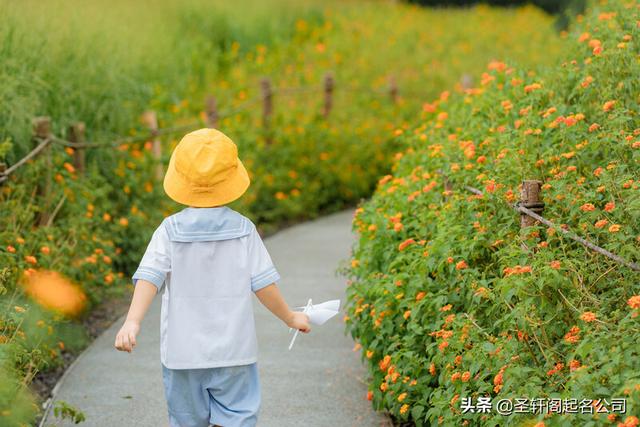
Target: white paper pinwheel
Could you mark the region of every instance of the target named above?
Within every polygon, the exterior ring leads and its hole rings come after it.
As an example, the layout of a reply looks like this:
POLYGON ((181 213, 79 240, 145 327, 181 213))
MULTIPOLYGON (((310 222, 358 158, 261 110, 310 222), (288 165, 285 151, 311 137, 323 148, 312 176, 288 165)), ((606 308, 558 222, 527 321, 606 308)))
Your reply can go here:
MULTIPOLYGON (((312 304, 312 299, 309 299, 306 306, 296 307, 298 309, 302 309, 303 311, 309 318, 310 323, 321 325, 323 324, 332 317, 338 314, 340 306, 340 300, 332 300, 318 304, 312 304)), ((296 330, 289 346, 290 351, 300 330, 296 330)))

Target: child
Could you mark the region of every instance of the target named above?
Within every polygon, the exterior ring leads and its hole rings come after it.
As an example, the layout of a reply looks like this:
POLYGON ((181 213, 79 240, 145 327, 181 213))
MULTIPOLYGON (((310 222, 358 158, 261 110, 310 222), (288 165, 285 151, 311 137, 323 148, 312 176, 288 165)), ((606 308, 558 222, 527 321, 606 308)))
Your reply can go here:
POLYGON ((215 129, 200 129, 184 136, 172 154, 164 180, 164 189, 170 198, 189 207, 164 219, 154 233, 133 279, 135 287, 131 305, 126 319, 115 340, 117 350, 132 352, 141 322, 155 294, 163 289, 161 312, 161 345, 160 351, 165 391, 171 427, 208 427, 209 423, 226 427, 255 426, 261 401, 257 365, 257 343, 252 306, 251 291, 275 315, 290 327, 306 333, 310 331, 307 315, 290 309, 282 297, 276 284, 280 277, 253 223, 248 219, 224 205, 240 197, 247 189, 250 181, 246 170, 237 155, 237 147, 227 136, 215 129))

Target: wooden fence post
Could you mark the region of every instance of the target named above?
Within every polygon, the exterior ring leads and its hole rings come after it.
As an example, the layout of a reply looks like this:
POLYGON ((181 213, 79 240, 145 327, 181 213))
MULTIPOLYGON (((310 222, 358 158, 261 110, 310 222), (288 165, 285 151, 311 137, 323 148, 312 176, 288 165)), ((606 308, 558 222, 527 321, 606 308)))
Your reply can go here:
MULTIPOLYGON (((540 215, 542 214, 544 208, 544 204, 540 199, 540 193, 542 182, 538 180, 523 180, 521 188, 521 194, 520 205, 525 207, 540 215)), ((525 228, 536 224, 539 222, 531 217, 521 212, 521 228, 525 228)))
POLYGON ((443 177, 444 195, 445 199, 448 199, 450 195, 453 190, 453 186, 449 180, 447 175, 443 175, 443 177))
POLYGON ((218 123, 219 117, 217 109, 217 99, 211 95, 206 98, 206 107, 207 127, 212 128, 218 128, 218 123))
POLYGON ((269 79, 265 77, 261 79, 260 83, 262 96, 263 100, 263 116, 262 118, 263 126, 267 134, 267 143, 272 143, 272 138, 270 128, 271 117, 273 112, 273 93, 271 83, 269 79))
MULTIPOLYGON (((45 147, 41 153, 45 155, 45 161, 46 169, 44 178, 37 187, 37 195, 42 200, 39 212, 36 220, 38 225, 42 226, 47 224, 49 215, 50 196, 52 185, 52 160, 50 147, 45 147)), ((49 117, 41 116, 33 119, 32 124, 32 132, 33 148, 37 147, 44 140, 51 137, 51 121, 49 117)))
POLYGON ((333 75, 331 73, 327 73, 324 77, 324 96, 323 115, 325 119, 328 118, 332 108, 333 103, 334 79, 333 75))
POLYGON ((85 149, 83 145, 85 142, 85 126, 84 122, 76 122, 69 127, 69 141, 74 145, 79 145, 77 146, 73 146, 74 152, 74 166, 77 171, 80 175, 84 174, 85 170, 85 149))
POLYGON ((152 156, 156 159, 157 163, 155 173, 155 177, 157 181, 162 182, 164 173, 162 162, 162 153, 161 142, 158 136, 158 124, 157 115, 155 111, 147 111, 143 113, 142 119, 145 124, 149 129, 152 139, 151 141, 152 145, 152 156))
POLYGON ((471 89, 473 86, 473 77, 469 74, 463 74, 463 75, 460 82, 463 90, 471 89))
POLYGON ((390 76, 389 79, 389 95, 393 103, 397 103, 398 99, 398 89, 397 82, 395 76, 390 76))

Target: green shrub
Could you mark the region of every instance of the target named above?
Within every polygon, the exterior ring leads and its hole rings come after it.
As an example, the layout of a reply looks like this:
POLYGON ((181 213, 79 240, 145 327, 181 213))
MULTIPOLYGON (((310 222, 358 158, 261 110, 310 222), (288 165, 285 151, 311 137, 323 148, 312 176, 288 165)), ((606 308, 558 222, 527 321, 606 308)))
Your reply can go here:
POLYGON ((477 88, 444 96, 425 106, 422 125, 404 132, 407 148, 393 167, 393 175, 382 178, 372 199, 358 208, 353 227, 360 235, 351 263, 347 328, 362 347, 371 374, 370 393, 374 406, 387 409, 400 420, 409 420, 418 425, 534 425, 600 425, 613 424, 636 425, 640 409, 640 298, 639 273, 562 236, 557 230, 539 224, 520 231, 519 214, 509 206, 519 199, 519 183, 527 178, 543 181, 544 217, 631 261, 640 261, 640 124, 638 120, 639 20, 637 1, 610 1, 594 7, 569 35, 573 42, 562 65, 536 72, 492 61, 477 88), (601 399, 626 398, 626 414, 500 416, 495 409, 489 414, 462 413, 461 400, 485 396, 497 400, 522 398, 601 399), (451 193, 443 191, 444 175, 452 184, 451 193), (467 191, 465 186, 480 188, 482 197, 467 191))

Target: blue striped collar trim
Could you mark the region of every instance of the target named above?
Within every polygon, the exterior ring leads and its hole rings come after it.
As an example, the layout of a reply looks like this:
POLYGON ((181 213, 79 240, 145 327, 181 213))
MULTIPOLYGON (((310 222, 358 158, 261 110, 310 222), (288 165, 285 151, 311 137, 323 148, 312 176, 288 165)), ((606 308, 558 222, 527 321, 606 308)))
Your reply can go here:
POLYGON ((251 221, 237 212, 225 206, 213 208, 193 208, 189 207, 165 219, 165 226, 171 241, 178 242, 215 241, 232 239, 248 235, 251 232, 253 225, 251 221))

